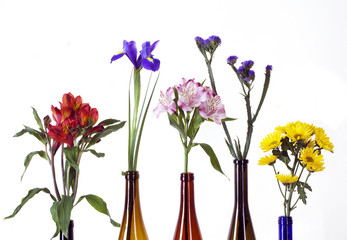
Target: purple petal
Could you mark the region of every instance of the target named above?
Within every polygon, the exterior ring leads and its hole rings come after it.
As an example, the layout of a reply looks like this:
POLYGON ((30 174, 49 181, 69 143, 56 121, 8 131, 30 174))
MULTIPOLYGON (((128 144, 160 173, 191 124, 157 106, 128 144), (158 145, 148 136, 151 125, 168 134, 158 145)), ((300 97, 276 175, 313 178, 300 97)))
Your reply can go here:
POLYGON ((123 48, 124 52, 136 68, 137 63, 136 58, 137 60, 137 50, 135 41, 133 41, 127 42, 125 39, 123 42, 123 48))
POLYGON ((158 70, 160 66, 160 61, 158 59, 147 57, 142 60, 142 65, 145 69, 149 70, 154 71, 154 72, 158 70))
POLYGON ((159 41, 158 39, 157 41, 156 41, 152 44, 150 48, 150 52, 153 52, 156 47, 156 46, 159 41))
POLYGON ((111 58, 111 63, 116 60, 122 57, 124 54, 125 53, 121 52, 115 55, 111 58))

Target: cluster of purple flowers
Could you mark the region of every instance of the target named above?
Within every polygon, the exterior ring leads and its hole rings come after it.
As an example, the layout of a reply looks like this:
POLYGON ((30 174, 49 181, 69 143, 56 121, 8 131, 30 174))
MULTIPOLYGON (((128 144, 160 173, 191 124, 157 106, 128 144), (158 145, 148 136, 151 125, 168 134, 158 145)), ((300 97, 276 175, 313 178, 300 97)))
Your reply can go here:
POLYGON ((251 69, 254 64, 255 63, 251 60, 246 61, 242 62, 240 67, 239 67, 237 71, 241 76, 243 80, 247 83, 249 83, 255 79, 255 72, 252 70, 251 69))
POLYGON ((221 41, 220 37, 213 35, 206 39, 204 39, 198 36, 195 38, 196 44, 197 44, 199 48, 201 48, 210 53, 213 53, 216 49, 217 47, 221 45, 221 41))

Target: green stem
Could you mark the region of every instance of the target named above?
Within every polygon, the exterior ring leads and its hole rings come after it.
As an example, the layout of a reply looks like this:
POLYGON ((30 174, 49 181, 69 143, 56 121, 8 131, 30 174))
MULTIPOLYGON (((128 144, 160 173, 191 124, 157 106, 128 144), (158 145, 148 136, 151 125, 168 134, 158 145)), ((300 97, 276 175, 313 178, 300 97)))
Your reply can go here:
MULTIPOLYGON (((87 144, 87 142, 82 141, 80 150, 78 154, 77 161, 77 163, 76 161, 78 167, 79 167, 81 158, 87 144)), ((73 195, 72 196, 74 200, 75 200, 77 193, 78 186, 79 180, 79 171, 76 171, 75 182, 73 191, 73 195)))
MULTIPOLYGON (((45 132, 46 138, 49 145, 49 148, 51 155, 50 159, 51 167, 52 174, 54 187, 57 199, 58 199, 59 202, 61 199, 60 193, 58 188, 56 179, 54 163, 54 156, 52 147, 51 142, 51 140, 48 135, 47 132, 45 132)), ((46 150, 46 155, 49 157, 47 150, 47 147, 46 150)))
MULTIPOLYGON (((310 178, 311 173, 310 171, 306 178, 305 182, 303 186, 303 188, 304 190, 307 183, 309 176, 310 178)), ((292 211, 295 207, 300 198, 300 196, 299 196, 292 207, 291 208, 292 211)))
MULTIPOLYGON (((285 195, 284 195, 280 185, 280 183, 278 179, 276 179, 278 184, 278 186, 280 190, 282 196, 285 200, 285 195)), ((275 173, 276 176, 277 174, 277 172, 274 165, 272 165, 275 173)))
POLYGON ((62 174, 63 190, 65 196, 66 194, 66 185, 64 179, 64 144, 62 144, 61 147, 62 147, 61 154, 61 168, 62 174))
MULTIPOLYGON (((206 55, 204 55, 205 60, 208 70, 210 80, 211 84, 211 86, 213 90, 216 94, 218 94, 217 91, 215 84, 215 82, 211 65, 212 61, 212 56, 210 60, 207 59, 206 55)), ((237 158, 230 135, 229 131, 225 122, 222 121, 222 123, 223 129, 227 138, 228 142, 228 146, 232 155, 235 159, 237 158)))
POLYGON ((247 124, 248 124, 246 140, 243 155, 243 159, 247 159, 247 157, 251 141, 252 134, 253 130, 253 125, 251 109, 250 100, 250 89, 249 89, 247 94, 245 97, 247 113, 247 124))

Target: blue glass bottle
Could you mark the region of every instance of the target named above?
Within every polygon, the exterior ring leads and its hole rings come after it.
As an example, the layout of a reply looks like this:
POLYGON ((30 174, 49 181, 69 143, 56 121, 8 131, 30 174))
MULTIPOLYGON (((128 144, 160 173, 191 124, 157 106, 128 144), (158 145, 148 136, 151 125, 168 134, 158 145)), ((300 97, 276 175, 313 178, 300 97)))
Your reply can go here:
POLYGON ((292 240, 292 217, 290 217, 280 216, 278 221, 279 225, 279 240, 292 240))

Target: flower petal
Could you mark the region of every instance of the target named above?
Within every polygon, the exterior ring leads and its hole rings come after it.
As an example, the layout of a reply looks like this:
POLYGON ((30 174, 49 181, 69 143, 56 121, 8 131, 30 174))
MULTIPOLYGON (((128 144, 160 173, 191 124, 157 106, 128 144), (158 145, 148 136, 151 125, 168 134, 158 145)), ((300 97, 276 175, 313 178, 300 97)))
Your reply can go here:
POLYGON ((124 52, 136 68, 137 62, 137 50, 135 41, 133 41, 127 42, 125 39, 123 42, 123 50, 124 52))
POLYGON ((124 52, 119 52, 119 53, 115 55, 111 58, 111 62, 109 63, 111 63, 116 60, 120 58, 124 55, 124 52))
POLYGON ((158 70, 160 66, 160 60, 153 58, 147 57, 142 60, 142 65, 145 69, 149 70, 154 71, 154 72, 158 70))

